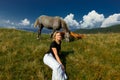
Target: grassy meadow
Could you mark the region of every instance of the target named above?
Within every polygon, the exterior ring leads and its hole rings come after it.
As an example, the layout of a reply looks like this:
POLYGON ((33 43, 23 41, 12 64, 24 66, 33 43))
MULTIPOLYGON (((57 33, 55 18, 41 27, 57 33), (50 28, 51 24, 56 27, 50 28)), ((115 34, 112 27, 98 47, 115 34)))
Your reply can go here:
MULTIPOLYGON (((62 59, 63 62, 66 68, 66 72, 69 78, 69 80, 120 80, 120 33, 98 33, 96 34, 86 34, 85 38, 79 40, 75 40, 69 43, 68 43, 63 40, 61 53, 62 59)), ((37 41, 36 36, 37 38, 37 33, 30 32, 17 30, 13 29, 4 29, 0 28, 0 80, 51 80, 52 71, 48 66, 44 65, 43 61, 43 57, 45 53, 49 48, 50 42, 53 41, 49 38, 49 34, 42 34, 42 39, 37 41)))

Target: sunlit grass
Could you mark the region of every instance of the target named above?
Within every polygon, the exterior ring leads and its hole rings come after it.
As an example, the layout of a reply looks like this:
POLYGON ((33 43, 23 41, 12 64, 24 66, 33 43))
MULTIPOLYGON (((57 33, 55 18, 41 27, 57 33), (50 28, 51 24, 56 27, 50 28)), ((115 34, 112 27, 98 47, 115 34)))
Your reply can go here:
MULTIPOLYGON (((62 46, 61 57, 64 64, 65 65, 67 74, 69 78, 69 80, 119 80, 120 78, 120 33, 113 33, 105 34, 99 33, 97 34, 86 34, 86 38, 80 39, 82 40, 76 40, 72 42, 68 43, 63 40, 62 46)), ((37 34, 35 33, 10 29, 0 29, 0 80, 51 80, 52 71, 48 66, 44 65, 43 61, 43 57, 46 52, 49 48, 50 43, 52 40, 50 39, 48 34, 43 34, 41 40, 37 40, 36 38, 37 34)))

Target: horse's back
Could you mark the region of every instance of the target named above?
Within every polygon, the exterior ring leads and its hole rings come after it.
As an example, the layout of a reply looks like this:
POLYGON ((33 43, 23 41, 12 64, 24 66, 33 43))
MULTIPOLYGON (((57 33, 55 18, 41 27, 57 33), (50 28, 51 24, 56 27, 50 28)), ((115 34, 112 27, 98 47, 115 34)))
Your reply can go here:
POLYGON ((39 17, 39 20, 42 25, 46 27, 51 27, 52 25, 52 17, 47 16, 43 15, 39 17))
POLYGON ((61 21, 60 17, 56 16, 54 17, 43 15, 39 17, 39 20, 43 26, 48 27, 48 28, 53 27, 57 28, 61 26, 60 21, 61 23, 61 21))

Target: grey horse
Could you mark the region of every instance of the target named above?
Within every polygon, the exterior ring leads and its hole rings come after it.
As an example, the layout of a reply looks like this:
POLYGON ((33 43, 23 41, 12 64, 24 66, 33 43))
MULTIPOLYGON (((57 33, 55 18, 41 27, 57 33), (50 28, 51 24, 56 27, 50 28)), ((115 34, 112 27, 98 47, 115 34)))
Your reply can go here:
POLYGON ((69 42, 70 40, 70 30, 69 30, 66 22, 61 18, 57 16, 53 17, 44 15, 40 15, 42 16, 39 16, 36 20, 34 24, 34 27, 38 27, 37 26, 39 27, 38 32, 38 37, 37 38, 39 39, 41 34, 41 30, 44 28, 51 29, 53 30, 51 36, 52 38, 52 34, 53 35, 55 31, 62 29, 65 33, 65 37, 64 35, 66 41, 69 42))

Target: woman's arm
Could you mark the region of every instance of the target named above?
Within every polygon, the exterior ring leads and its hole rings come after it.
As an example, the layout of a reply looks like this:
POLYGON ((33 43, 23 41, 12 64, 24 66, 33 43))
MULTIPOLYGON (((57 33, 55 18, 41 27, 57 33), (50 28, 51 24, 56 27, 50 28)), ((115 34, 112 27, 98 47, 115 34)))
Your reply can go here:
POLYGON ((60 63, 63 70, 65 70, 64 66, 61 61, 58 55, 57 50, 56 48, 52 48, 54 54, 56 59, 58 62, 59 63, 60 63))
POLYGON ((59 63, 60 63, 63 70, 65 70, 64 66, 61 61, 58 55, 57 50, 56 48, 52 48, 54 54, 56 59, 58 62, 59 63))
POLYGON ((55 57, 58 62, 58 63, 62 64, 62 63, 58 55, 57 50, 56 48, 52 48, 53 54, 54 52, 55 57))

